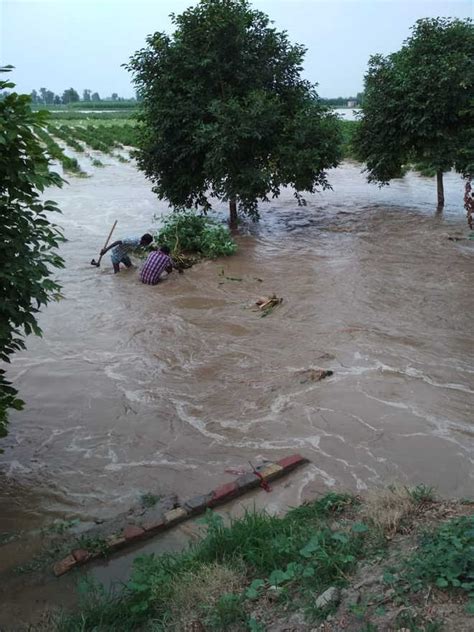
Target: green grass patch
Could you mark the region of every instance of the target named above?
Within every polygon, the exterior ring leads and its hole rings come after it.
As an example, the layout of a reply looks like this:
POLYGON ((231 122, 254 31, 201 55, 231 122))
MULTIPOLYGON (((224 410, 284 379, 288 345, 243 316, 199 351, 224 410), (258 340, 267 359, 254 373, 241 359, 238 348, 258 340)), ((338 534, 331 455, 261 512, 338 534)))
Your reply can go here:
POLYGON ((136 559, 130 579, 120 594, 106 593, 99 587, 93 586, 78 615, 62 616, 57 629, 62 632, 94 630, 132 630, 152 622, 156 630, 172 629, 185 613, 202 621, 208 630, 228 630, 235 624, 242 629, 264 629, 249 614, 256 602, 270 591, 277 596, 275 608, 309 607, 314 601, 315 594, 333 585, 344 585, 359 556, 365 551, 369 540, 368 527, 361 523, 336 527, 334 521, 346 510, 355 506, 355 501, 347 495, 329 494, 322 499, 291 511, 284 517, 271 516, 263 512, 251 511, 226 526, 220 516, 209 511, 205 518, 207 530, 203 539, 182 553, 142 556, 136 559))
POLYGON ((466 607, 468 613, 474 614, 474 515, 454 518, 422 533, 416 550, 397 565, 387 569, 383 579, 394 588, 400 603, 408 603, 410 595, 421 591, 429 586, 466 596, 467 600, 466 607))
POLYGON ((440 588, 454 588, 465 592, 470 598, 470 606, 474 615, 474 515, 469 516, 463 516, 449 521, 430 532, 423 534, 419 548, 413 556, 407 561, 406 576, 411 586, 416 590, 428 584, 433 584, 440 588))

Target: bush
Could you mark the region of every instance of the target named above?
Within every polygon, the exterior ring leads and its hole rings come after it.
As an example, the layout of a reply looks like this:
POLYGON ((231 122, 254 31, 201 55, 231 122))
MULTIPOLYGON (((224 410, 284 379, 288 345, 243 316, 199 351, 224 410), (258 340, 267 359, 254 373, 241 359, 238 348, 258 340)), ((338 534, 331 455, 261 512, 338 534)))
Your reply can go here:
POLYGON ((196 254, 206 258, 213 258, 235 254, 237 247, 226 227, 207 217, 191 211, 186 212, 175 212, 165 218, 163 226, 154 239, 159 243, 164 243, 169 246, 174 257, 184 254, 196 254))

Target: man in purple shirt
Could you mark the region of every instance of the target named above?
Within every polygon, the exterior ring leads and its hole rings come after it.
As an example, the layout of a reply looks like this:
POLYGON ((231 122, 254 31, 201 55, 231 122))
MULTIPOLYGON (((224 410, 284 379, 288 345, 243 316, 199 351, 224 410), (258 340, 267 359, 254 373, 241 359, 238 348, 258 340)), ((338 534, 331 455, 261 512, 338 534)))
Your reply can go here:
POLYGON ((168 246, 164 245, 159 248, 160 250, 151 252, 148 256, 140 272, 140 278, 143 283, 154 285, 158 283, 163 272, 166 271, 168 274, 172 272, 173 265, 173 261, 170 256, 170 250, 168 246))

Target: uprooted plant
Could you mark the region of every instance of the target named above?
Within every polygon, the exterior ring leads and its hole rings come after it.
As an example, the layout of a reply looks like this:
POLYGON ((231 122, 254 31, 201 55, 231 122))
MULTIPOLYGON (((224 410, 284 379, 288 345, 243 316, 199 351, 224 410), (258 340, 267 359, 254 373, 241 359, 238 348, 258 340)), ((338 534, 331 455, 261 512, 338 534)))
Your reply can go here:
POLYGON ((154 238, 160 244, 166 244, 170 247, 172 255, 175 261, 184 267, 188 267, 201 258, 213 259, 222 256, 229 256, 236 252, 237 247, 231 236, 229 231, 225 226, 206 216, 190 211, 184 212, 174 212, 164 219, 162 227, 154 238))

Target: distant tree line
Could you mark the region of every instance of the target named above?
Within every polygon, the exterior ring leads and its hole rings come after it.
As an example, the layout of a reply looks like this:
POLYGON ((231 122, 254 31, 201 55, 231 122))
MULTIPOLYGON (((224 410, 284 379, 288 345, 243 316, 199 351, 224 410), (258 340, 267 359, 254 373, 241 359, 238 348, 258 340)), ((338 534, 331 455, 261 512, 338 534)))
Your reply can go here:
POLYGON ((112 95, 103 99, 102 100, 98 92, 93 92, 89 89, 84 89, 81 98, 78 92, 73 88, 65 89, 62 95, 56 94, 52 91, 42 87, 38 90, 32 90, 31 95, 31 100, 34 105, 67 105, 71 103, 82 102, 86 103, 106 101, 110 101, 115 102, 135 100, 136 99, 126 99, 120 96, 116 93, 112 93, 112 95))

